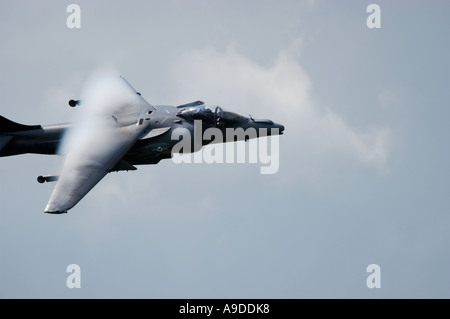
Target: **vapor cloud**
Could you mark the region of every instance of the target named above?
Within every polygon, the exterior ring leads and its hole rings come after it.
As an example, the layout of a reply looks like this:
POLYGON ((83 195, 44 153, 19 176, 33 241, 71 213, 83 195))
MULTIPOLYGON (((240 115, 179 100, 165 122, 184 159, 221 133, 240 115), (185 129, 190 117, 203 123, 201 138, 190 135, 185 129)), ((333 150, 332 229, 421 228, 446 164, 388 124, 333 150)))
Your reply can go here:
POLYGON ((64 137, 59 154, 66 156, 61 171, 61 176, 49 201, 46 211, 63 211, 71 208, 97 183, 98 179, 89 177, 93 174, 100 178, 107 174, 108 170, 119 160, 126 145, 129 134, 127 127, 134 124, 137 118, 136 112, 139 112, 137 96, 132 88, 116 74, 96 73, 87 83, 83 90, 80 108, 80 118, 68 131, 64 137))
POLYGON ((110 129, 118 124, 125 125, 128 123, 115 123, 114 114, 118 112, 123 106, 131 101, 135 100, 135 96, 131 89, 126 83, 122 81, 118 73, 112 70, 101 70, 93 73, 89 79, 85 84, 81 96, 81 105, 77 106, 79 109, 78 119, 75 126, 69 130, 64 138, 59 154, 66 155, 70 153, 80 154, 84 157, 91 152, 97 153, 99 148, 105 147, 110 136, 110 129))

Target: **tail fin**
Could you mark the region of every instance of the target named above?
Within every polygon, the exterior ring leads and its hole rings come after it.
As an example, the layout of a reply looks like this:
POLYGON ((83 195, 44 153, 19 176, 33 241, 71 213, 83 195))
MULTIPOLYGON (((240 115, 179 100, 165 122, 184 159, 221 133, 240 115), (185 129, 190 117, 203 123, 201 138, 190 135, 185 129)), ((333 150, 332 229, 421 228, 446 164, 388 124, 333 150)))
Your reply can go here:
POLYGON ((39 125, 25 125, 14 122, 2 116, 0 116, 0 134, 3 133, 15 132, 22 131, 26 131, 39 129, 42 127, 39 125))

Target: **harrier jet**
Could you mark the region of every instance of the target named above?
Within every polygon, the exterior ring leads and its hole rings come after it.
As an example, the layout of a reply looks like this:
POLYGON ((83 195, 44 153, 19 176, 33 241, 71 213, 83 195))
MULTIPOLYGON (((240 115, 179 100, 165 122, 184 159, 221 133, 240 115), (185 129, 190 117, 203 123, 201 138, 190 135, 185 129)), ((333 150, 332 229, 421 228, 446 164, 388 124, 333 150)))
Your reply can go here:
POLYGON ((256 133, 233 138, 234 140, 254 138, 267 135, 283 134, 284 127, 269 120, 257 120, 224 110, 218 106, 208 106, 199 101, 177 106, 157 105, 150 105, 122 76, 114 78, 119 84, 120 97, 114 96, 117 90, 113 88, 100 92, 100 96, 85 102, 85 100, 69 100, 69 106, 89 107, 93 110, 87 113, 87 118, 74 123, 43 126, 39 125, 22 125, 0 116, 0 157, 30 153, 39 154, 61 154, 61 148, 65 149, 65 160, 59 175, 47 175, 36 178, 40 183, 56 181, 56 185, 45 209, 45 213, 54 214, 66 213, 72 208, 109 172, 136 170, 135 165, 156 164, 163 159, 171 158, 175 150, 174 146, 180 141, 172 138, 173 133, 181 129, 191 134, 192 141, 190 149, 182 148, 178 153, 195 152, 212 141, 202 139, 200 143, 194 141, 195 130, 201 129, 200 134, 209 128, 215 128, 224 133, 228 128, 241 128, 247 132, 252 128, 256 133), (81 138, 70 140, 70 134, 77 131, 85 133, 81 138), (96 108, 96 104, 107 104, 107 108, 96 108), (112 99, 107 97, 113 95, 112 99))

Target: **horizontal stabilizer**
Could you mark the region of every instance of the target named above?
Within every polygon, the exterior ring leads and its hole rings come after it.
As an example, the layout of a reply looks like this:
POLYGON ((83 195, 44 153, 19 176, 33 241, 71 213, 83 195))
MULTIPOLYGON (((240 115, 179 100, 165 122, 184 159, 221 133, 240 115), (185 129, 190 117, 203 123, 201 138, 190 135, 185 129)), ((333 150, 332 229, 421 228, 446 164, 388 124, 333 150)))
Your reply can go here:
POLYGON ((20 124, 12 121, 2 116, 0 116, 0 133, 10 132, 27 131, 32 130, 41 129, 41 125, 32 125, 32 126, 20 124))

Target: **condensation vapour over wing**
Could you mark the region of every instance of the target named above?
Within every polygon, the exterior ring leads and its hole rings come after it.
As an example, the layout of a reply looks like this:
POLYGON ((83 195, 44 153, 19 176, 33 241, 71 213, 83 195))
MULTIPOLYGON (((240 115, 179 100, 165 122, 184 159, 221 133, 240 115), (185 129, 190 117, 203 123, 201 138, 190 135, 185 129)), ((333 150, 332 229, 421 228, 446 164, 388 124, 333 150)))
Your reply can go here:
POLYGON ((74 168, 82 166, 100 165, 102 154, 110 153, 115 143, 110 143, 110 139, 118 139, 125 138, 125 132, 120 129, 133 124, 135 124, 138 113, 139 98, 134 89, 120 76, 116 73, 111 71, 100 71, 94 73, 88 80, 83 88, 81 96, 81 103, 77 108, 78 118, 73 125, 64 136, 59 152, 59 154, 65 156, 64 165, 60 175, 69 175, 75 172, 74 168))
POLYGON ((117 75, 105 74, 97 72, 87 83, 83 89, 79 120, 69 129, 63 140, 60 154, 65 156, 61 174, 46 208, 45 212, 58 214, 66 212, 72 208, 112 169, 139 137, 141 126, 136 125, 139 118, 150 106, 128 83, 125 79, 117 75))

